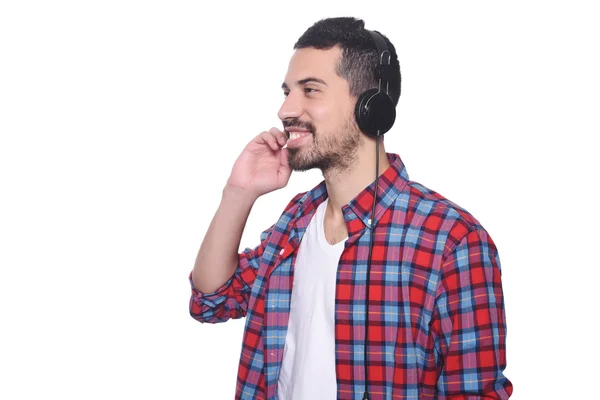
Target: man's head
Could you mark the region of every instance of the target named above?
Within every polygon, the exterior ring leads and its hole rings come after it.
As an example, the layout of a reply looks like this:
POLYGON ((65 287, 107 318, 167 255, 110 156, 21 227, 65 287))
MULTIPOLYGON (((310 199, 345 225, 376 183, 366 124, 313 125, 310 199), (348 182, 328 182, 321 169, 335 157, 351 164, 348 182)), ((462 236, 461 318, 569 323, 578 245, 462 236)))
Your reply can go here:
MULTIPOLYGON (((327 19, 317 22, 302 35, 294 46, 295 51, 290 61, 283 87, 286 98, 278 114, 285 128, 291 133, 295 130, 303 130, 300 140, 288 142, 289 160, 292 169, 301 171, 316 168, 320 169, 324 172, 332 168, 345 170, 356 161, 356 151, 364 144, 365 136, 360 132, 354 117, 354 109, 358 96, 366 90, 377 87, 378 83, 375 73, 378 63, 378 53, 371 37, 364 27, 364 21, 353 18, 345 17, 327 19)), ((400 91, 400 71, 394 46, 385 38, 387 44, 392 56, 392 66, 397 75, 390 80, 390 93, 396 105, 400 91)))

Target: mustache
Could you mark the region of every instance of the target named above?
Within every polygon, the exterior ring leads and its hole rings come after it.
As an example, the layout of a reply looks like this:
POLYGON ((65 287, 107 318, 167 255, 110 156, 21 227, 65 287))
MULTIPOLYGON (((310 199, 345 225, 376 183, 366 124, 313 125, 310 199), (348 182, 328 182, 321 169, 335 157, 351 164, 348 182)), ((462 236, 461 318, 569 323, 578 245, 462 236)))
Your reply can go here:
POLYGON ((295 127, 302 129, 304 129, 314 134, 315 132, 315 128, 313 124, 309 122, 301 121, 297 118, 293 118, 288 120, 284 120, 283 123, 284 128, 295 127))

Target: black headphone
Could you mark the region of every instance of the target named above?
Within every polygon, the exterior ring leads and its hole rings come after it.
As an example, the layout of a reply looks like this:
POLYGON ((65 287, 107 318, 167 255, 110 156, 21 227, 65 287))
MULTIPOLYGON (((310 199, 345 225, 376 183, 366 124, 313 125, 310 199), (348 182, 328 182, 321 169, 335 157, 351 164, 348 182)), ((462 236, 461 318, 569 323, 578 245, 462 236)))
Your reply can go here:
POLYGON ((390 129, 395 121, 396 113, 394 101, 389 93, 389 83, 394 72, 391 65, 391 55, 384 38, 376 31, 367 31, 375 42, 377 49, 379 62, 375 74, 379 81, 378 88, 370 89, 362 93, 358 98, 355 109, 355 117, 358 125, 362 132, 376 139, 376 155, 374 195, 369 230, 370 228, 370 240, 366 278, 365 311, 365 338, 363 350, 364 364, 365 391, 362 400, 370 400, 368 366, 368 356, 369 304, 370 272, 375 226, 375 210, 377 199, 379 171, 379 149, 380 137, 390 129))
POLYGON ((389 83, 394 73, 392 69, 391 60, 392 56, 389 50, 385 40, 378 32, 367 30, 375 43, 377 50, 379 62, 375 72, 375 76, 379 81, 378 88, 369 89, 361 94, 358 99, 355 108, 355 118, 360 129, 369 136, 373 137, 377 137, 384 134, 391 128, 395 121, 396 115, 396 107, 392 98, 389 92, 389 83))

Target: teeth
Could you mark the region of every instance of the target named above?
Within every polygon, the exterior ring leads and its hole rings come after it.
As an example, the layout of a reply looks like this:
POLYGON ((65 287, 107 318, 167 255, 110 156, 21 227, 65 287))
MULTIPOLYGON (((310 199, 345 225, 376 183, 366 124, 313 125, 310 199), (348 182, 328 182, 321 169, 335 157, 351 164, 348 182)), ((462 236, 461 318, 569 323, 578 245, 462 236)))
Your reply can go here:
POLYGON ((290 133, 290 137, 289 140, 294 140, 300 137, 300 134, 296 133, 290 133))

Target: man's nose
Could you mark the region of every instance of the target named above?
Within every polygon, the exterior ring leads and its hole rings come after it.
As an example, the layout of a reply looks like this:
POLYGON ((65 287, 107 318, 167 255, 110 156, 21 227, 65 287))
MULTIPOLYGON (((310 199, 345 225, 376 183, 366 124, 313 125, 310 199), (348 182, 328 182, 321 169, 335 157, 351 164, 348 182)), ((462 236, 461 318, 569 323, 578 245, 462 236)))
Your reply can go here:
POLYGON ((301 103, 297 97, 291 91, 286 97, 283 103, 278 112, 278 116, 280 120, 284 120, 294 118, 299 118, 302 114, 302 108, 301 103))

